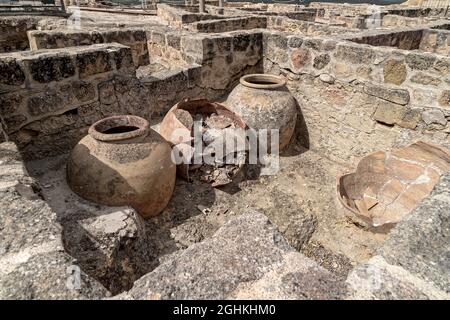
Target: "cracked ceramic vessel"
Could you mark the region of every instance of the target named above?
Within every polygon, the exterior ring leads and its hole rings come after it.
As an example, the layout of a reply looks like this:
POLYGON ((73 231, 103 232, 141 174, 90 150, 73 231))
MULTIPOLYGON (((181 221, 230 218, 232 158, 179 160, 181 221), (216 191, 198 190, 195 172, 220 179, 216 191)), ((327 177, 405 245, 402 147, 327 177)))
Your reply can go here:
POLYGON ((129 205, 134 208, 144 217, 154 216, 160 213, 167 205, 172 195, 176 177, 176 167, 171 158, 171 147, 158 133, 150 129, 148 121, 140 117, 129 115, 122 115, 105 118, 93 124, 89 129, 89 133, 73 149, 67 165, 67 181, 72 190, 80 196, 88 200, 101 204, 113 206, 129 205))
POLYGON ((284 79, 278 76, 267 74, 250 74, 241 77, 240 84, 235 87, 230 94, 225 104, 232 110, 241 116, 247 126, 256 130, 265 129, 279 129, 279 148, 282 150, 287 147, 294 132, 297 116, 297 103, 295 99, 286 87, 284 79))
MULTIPOLYGON (((184 110, 188 112, 192 115, 199 114, 206 115, 210 115, 214 113, 232 119, 237 128, 245 129, 246 125, 239 115, 230 110, 225 106, 215 102, 211 102, 206 99, 193 99, 191 100, 187 99, 174 105, 167 113, 160 125, 160 134, 173 145, 177 145, 190 144, 191 140, 193 139, 191 131, 192 128, 187 128, 185 124, 177 118, 176 114, 177 110, 184 110)), ((177 166, 177 171, 178 175, 187 180, 190 180, 189 169, 189 164, 184 164, 182 163, 177 166)))

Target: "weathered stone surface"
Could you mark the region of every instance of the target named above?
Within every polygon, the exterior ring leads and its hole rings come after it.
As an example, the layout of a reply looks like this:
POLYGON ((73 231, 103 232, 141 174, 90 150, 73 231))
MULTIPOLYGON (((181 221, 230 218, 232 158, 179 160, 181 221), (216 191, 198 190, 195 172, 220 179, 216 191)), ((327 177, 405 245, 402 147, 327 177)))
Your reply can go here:
POLYGON ((2 58, 0 61, 0 84, 5 85, 14 86, 18 86, 23 84, 25 80, 25 75, 22 69, 18 63, 16 59, 10 58, 2 58))
POLYGON ((264 215, 259 213, 248 213, 240 216, 224 225, 213 237, 202 242, 191 246, 137 281, 131 290, 116 297, 124 299, 220 299, 237 297, 242 298, 260 298, 270 297, 274 298, 299 299, 340 298, 346 288, 327 271, 292 248, 264 215))
POLYGON ((409 101, 410 97, 408 91, 404 89, 394 89, 373 84, 367 82, 364 88, 364 92, 370 95, 372 95, 391 102, 402 105, 406 105, 409 101))
POLYGON ((106 296, 108 292, 104 287, 80 270, 73 258, 64 252, 61 236, 62 228, 57 222, 56 213, 39 197, 37 184, 27 174, 16 146, 10 142, 0 144, 0 222, 2 229, 0 236, 0 298, 5 299, 75 299, 98 298, 106 296))
POLYGON ((83 52, 78 54, 76 58, 77 64, 79 71, 80 78, 85 78, 95 74, 107 72, 112 70, 111 62, 109 56, 108 52, 104 51, 89 51, 83 52))
POLYGON ((390 83, 398 85, 402 84, 406 79, 407 73, 406 67, 403 61, 393 59, 389 59, 386 63, 383 70, 384 74, 384 80, 386 83, 390 83))
POLYGON ((443 126, 445 126, 447 122, 447 121, 444 114, 441 110, 437 109, 427 109, 429 110, 425 110, 422 114, 422 119, 427 125, 432 124, 439 124, 443 126))
POLYGON ((380 122, 391 125, 399 123, 402 119, 407 109, 405 106, 387 102, 379 102, 375 112, 373 115, 373 119, 380 122))
POLYGON ((375 56, 373 49, 365 47, 358 46, 342 45, 338 45, 336 50, 335 57, 339 59, 350 63, 363 64, 370 64, 375 56))
POLYGON ((54 81, 58 81, 75 75, 75 67, 73 62, 69 55, 64 56, 54 57, 42 57, 38 59, 33 59, 30 63, 29 67, 32 78, 36 81, 42 83, 48 83, 54 81))
POLYGON ((21 94, 17 93, 12 93, 10 94, 4 94, 0 95, 0 115, 9 115, 15 112, 20 106, 23 100, 23 96, 21 94))
POLYGON ((30 115, 35 116, 41 116, 60 109, 64 108, 64 103, 63 99, 61 95, 54 91, 49 91, 47 92, 43 92, 37 95, 33 96, 28 99, 27 108, 30 115))
POLYGON ((415 83, 426 85, 438 86, 441 82, 441 81, 439 78, 433 77, 422 72, 418 72, 412 76, 410 80, 415 83))
POLYGON ((334 77, 328 74, 324 73, 319 76, 319 79, 323 82, 330 84, 333 84, 335 80, 334 77))
POLYGON ((444 90, 441 94, 438 99, 438 103, 442 106, 446 106, 446 107, 450 106, 450 90, 444 90))
POLYGON ((389 239, 380 250, 380 254, 385 258, 388 263, 398 265, 415 275, 449 293, 450 289, 450 262, 449 257, 450 251, 449 247, 450 237, 450 198, 449 194, 450 186, 450 173, 447 173, 442 176, 430 195, 418 205, 416 209, 410 214, 392 231, 389 239))
POLYGON ((311 61, 311 55, 309 49, 299 48, 297 49, 292 50, 291 57, 290 57, 293 68, 297 70, 302 68, 308 65, 311 61))
POLYGON ((100 216, 66 224, 64 240, 66 248, 71 255, 75 257, 84 271, 98 280, 114 294, 131 288, 134 281, 151 269, 152 265, 152 257, 146 235, 143 220, 133 209, 124 208, 109 212, 105 212, 100 216))
POLYGON ((320 70, 321 69, 323 69, 331 60, 329 54, 322 54, 318 56, 317 56, 314 58, 313 67, 320 70))
POLYGON ((406 62, 411 69, 423 70, 427 70, 428 69, 432 66, 436 59, 434 56, 430 55, 421 54, 413 53, 409 53, 406 57, 406 62))
POLYGON ((349 287, 349 299, 376 299, 391 300, 404 299, 408 300, 413 299, 448 299, 449 296, 434 286, 419 278, 413 275, 400 266, 388 264, 382 256, 375 256, 366 263, 357 267, 351 271, 347 279, 349 287))
POLYGON ((450 286, 449 249, 450 230, 449 226, 450 218, 450 199, 448 192, 450 185, 450 172, 442 176, 430 195, 423 201, 391 231, 391 236, 379 250, 379 254, 366 263, 355 268, 349 275, 347 281, 350 287, 350 297, 360 299, 450 299, 449 290, 450 286))

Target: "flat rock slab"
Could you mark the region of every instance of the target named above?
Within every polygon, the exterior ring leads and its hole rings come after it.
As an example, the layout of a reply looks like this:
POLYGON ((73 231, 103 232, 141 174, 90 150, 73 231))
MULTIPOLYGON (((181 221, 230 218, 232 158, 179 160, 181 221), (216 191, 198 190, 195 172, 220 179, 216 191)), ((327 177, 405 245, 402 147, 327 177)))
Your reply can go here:
POLYGON ((1 228, 0 237, 0 299, 97 299, 109 295, 108 291, 99 283, 85 273, 79 268, 75 259, 64 251, 61 234, 62 229, 57 220, 55 212, 35 192, 37 186, 24 168, 19 152, 13 143, 5 142, 0 145, 0 224, 1 228))
POLYGON ((222 227, 210 238, 200 243, 191 246, 137 281, 131 290, 115 297, 119 299, 231 299, 235 298, 252 299, 337 299, 343 296, 346 290, 344 283, 337 280, 332 274, 292 248, 265 215, 255 212, 251 212, 242 215, 230 221, 222 227))

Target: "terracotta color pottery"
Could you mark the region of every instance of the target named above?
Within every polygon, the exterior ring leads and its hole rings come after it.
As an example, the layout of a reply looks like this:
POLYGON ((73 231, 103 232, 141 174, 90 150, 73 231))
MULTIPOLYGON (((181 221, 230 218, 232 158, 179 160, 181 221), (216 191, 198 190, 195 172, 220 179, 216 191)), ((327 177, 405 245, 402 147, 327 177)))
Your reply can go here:
POLYGON ((89 129, 88 135, 83 138, 74 148, 70 156, 67 167, 67 181, 72 190, 80 196, 86 199, 103 205, 116 206, 128 205, 134 208, 144 217, 149 217, 157 215, 166 207, 173 193, 176 176, 176 167, 171 158, 171 147, 158 133, 150 129, 148 121, 140 117, 129 115, 122 115, 109 117, 94 123, 89 129))
MULTIPOLYGON (((193 100, 185 100, 174 105, 168 112, 161 123, 159 132, 162 136, 180 151, 186 150, 186 153, 193 152, 193 147, 191 142, 193 139, 192 132, 193 122, 196 115, 206 117, 214 114, 219 117, 229 119, 235 128, 245 129, 246 125, 241 117, 223 105, 203 99, 195 99, 193 100)), ((181 163, 177 167, 177 174, 186 180, 190 180, 190 164, 181 163)), ((215 184, 217 186, 227 184, 225 183, 215 184)), ((238 172, 238 169, 234 174, 235 176, 238 172)), ((243 167, 239 165, 239 170, 243 167)))
POLYGON ((297 118, 297 103, 295 99, 286 87, 284 79, 278 76, 267 74, 249 74, 240 78, 240 84, 235 87, 228 97, 226 104, 229 108, 241 116, 247 126, 256 130, 265 129, 279 129, 279 151, 287 147, 294 132, 297 118))
POLYGON ((355 172, 337 177, 337 192, 338 198, 349 214, 350 218, 367 227, 388 229, 401 220, 407 215, 430 193, 442 174, 450 171, 450 150, 420 141, 405 147, 387 152, 379 151, 368 155, 359 162, 355 172))

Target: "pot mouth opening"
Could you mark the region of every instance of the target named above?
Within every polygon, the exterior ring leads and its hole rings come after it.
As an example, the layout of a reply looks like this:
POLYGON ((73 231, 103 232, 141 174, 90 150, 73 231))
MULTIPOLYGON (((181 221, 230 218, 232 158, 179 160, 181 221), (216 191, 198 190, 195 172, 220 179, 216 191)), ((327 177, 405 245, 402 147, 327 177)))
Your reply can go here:
POLYGON ((286 84, 286 81, 281 77, 275 75, 265 74, 250 74, 244 76, 240 78, 240 83, 247 87, 261 89, 274 89, 282 87, 286 84))
POLYGON ((145 135, 147 135, 149 129, 149 125, 148 121, 140 117, 131 115, 122 115, 118 116, 114 116, 103 119, 98 121, 92 125, 89 129, 89 133, 94 139, 102 141, 116 141, 134 138, 145 135))

